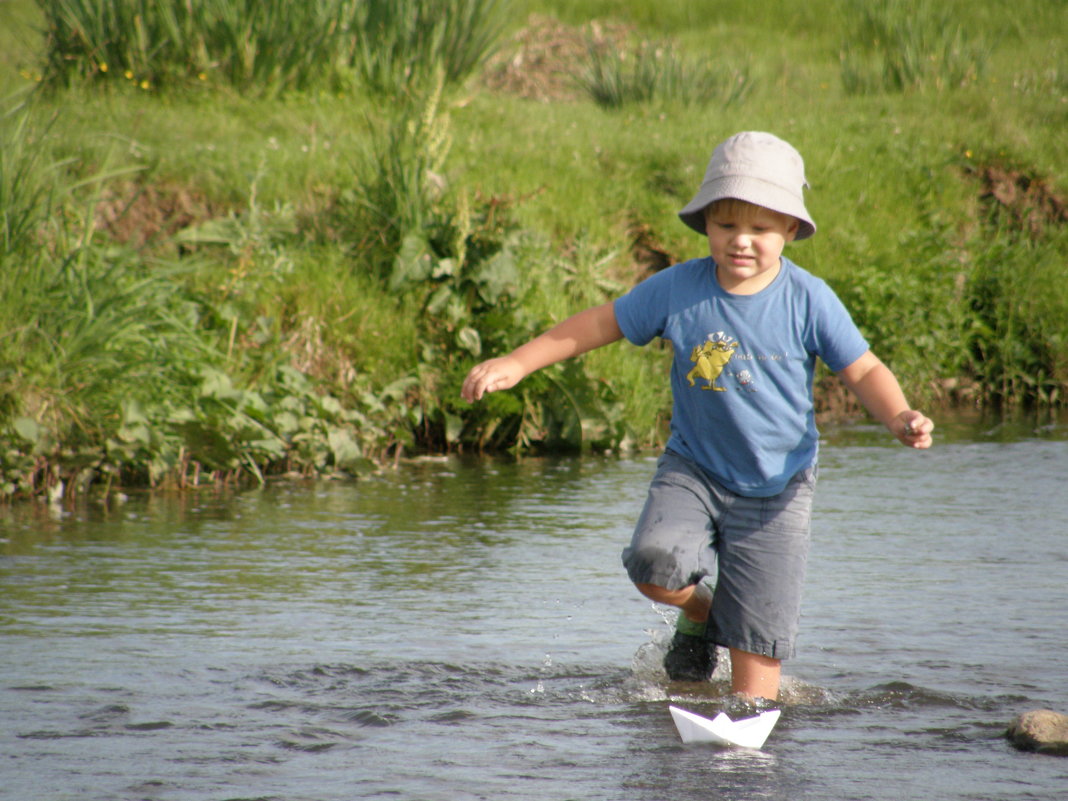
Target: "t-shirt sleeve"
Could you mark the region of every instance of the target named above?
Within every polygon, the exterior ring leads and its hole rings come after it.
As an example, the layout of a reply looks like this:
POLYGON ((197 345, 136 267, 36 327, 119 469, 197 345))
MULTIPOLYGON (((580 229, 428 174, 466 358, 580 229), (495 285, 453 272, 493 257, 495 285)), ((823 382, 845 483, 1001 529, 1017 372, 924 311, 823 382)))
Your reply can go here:
POLYGON ((614 301, 614 309, 617 323, 627 340, 636 345, 645 345, 655 337, 662 335, 665 327, 672 283, 670 274, 674 268, 669 268, 650 277, 634 287, 625 295, 614 301))
POLYGON ((829 286, 821 282, 821 290, 818 294, 817 307, 818 313, 814 316, 815 324, 812 331, 814 341, 811 348, 827 365, 834 372, 839 372, 847 367, 863 355, 869 348, 869 344, 854 322, 845 306, 829 286))

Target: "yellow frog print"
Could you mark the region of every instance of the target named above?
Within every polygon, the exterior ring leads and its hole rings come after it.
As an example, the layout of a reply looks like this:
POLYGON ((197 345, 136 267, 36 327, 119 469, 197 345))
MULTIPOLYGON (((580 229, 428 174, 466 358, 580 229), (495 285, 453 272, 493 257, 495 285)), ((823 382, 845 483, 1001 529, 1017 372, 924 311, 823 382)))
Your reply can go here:
POLYGON ((707 340, 700 345, 693 348, 690 358, 696 365, 686 376, 690 386, 694 386, 698 378, 704 379, 708 383, 700 388, 704 390, 726 391, 726 388, 715 385, 715 381, 722 373, 725 366, 730 361, 739 343, 722 331, 715 334, 709 334, 707 340))

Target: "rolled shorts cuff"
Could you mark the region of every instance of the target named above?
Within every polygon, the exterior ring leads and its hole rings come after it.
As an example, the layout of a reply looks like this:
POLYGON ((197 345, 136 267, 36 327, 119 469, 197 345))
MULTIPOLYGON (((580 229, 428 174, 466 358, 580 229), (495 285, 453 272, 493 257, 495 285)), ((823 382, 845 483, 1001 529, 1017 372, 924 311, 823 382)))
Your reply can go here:
POLYGON ((759 641, 735 642, 721 642, 719 637, 713 632, 709 632, 710 639, 718 645, 778 660, 787 660, 796 657, 795 640, 778 640, 770 642, 759 641))

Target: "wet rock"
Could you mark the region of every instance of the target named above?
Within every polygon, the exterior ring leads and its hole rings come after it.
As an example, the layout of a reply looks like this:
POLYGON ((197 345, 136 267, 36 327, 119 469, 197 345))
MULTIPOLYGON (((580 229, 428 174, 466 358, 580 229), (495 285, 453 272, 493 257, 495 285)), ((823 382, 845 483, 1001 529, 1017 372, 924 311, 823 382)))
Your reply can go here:
POLYGON ((1019 749, 1054 755, 1068 756, 1068 716, 1048 709, 1040 709, 1022 713, 1009 727, 1005 736, 1019 749))

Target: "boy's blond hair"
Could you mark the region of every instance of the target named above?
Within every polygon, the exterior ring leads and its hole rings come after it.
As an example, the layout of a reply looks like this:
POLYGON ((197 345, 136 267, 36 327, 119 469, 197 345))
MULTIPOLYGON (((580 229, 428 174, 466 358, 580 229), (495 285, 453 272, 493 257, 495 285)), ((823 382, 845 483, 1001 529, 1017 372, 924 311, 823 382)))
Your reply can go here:
POLYGON ((742 219, 747 219, 755 215, 756 211, 765 208, 747 201, 729 197, 719 199, 714 201, 704 208, 704 214, 706 221, 710 214, 717 213, 722 213, 742 219))
POLYGON ((731 197, 714 200, 704 208, 704 216, 706 223, 710 215, 721 213, 734 218, 745 221, 752 219, 760 211, 769 211, 775 214, 780 214, 792 221, 797 221, 796 217, 783 212, 779 212, 751 202, 731 197))

